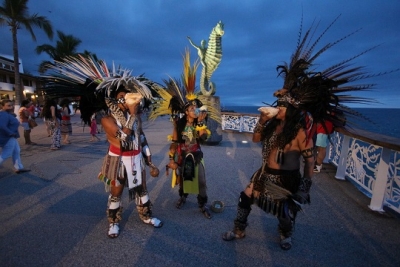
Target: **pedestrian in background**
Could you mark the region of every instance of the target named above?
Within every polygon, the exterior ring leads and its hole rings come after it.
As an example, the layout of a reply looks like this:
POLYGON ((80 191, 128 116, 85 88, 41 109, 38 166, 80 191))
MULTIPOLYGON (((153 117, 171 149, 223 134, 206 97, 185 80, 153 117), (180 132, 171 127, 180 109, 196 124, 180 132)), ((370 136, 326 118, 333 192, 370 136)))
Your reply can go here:
POLYGON ((58 115, 57 116, 58 110, 57 105, 54 99, 46 99, 45 106, 44 104, 43 111, 42 110, 44 119, 49 123, 50 131, 51 129, 52 143, 50 149, 53 150, 57 150, 62 147, 61 146, 61 140, 60 121, 58 115))
POLYGON ((98 132, 97 126, 96 113, 94 113, 91 118, 90 132, 91 136, 90 142, 92 142, 96 139, 95 138, 99 141, 100 141, 100 138, 96 135, 98 132))
POLYGON ((329 141, 329 135, 334 132, 333 131, 333 126, 332 122, 326 120, 322 123, 317 123, 317 127, 316 131, 317 135, 316 142, 316 159, 314 169, 314 173, 318 173, 321 171, 322 167, 323 161, 326 155, 326 149, 328 145, 329 141))
POLYGON ((72 126, 70 118, 71 111, 69 106, 70 102, 70 100, 66 98, 65 98, 60 102, 61 110, 61 128, 60 128, 63 141, 64 144, 70 144, 69 136, 72 135, 72 126))
POLYGON ((0 122, 0 146, 2 149, 0 156, 0 164, 10 157, 12 157, 13 163, 14 168, 16 173, 29 172, 30 170, 24 168, 21 161, 20 152, 20 148, 19 144, 17 140, 20 136, 19 133, 18 128, 20 124, 18 120, 13 112, 14 108, 13 104, 11 100, 6 99, 1 101, 0 122))
POLYGON ((29 120, 32 119, 33 114, 29 111, 29 109, 32 105, 31 101, 24 99, 21 103, 21 107, 19 110, 19 118, 20 124, 23 128, 24 130, 24 134, 25 144, 28 145, 36 145, 36 143, 32 142, 30 136, 31 132, 31 128, 32 129, 29 123, 29 120))

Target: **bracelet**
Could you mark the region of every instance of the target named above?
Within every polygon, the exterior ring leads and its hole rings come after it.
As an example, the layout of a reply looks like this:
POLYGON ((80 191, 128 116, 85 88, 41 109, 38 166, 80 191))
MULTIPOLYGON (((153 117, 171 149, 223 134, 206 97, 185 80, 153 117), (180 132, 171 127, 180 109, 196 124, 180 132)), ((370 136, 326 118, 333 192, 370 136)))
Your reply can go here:
POLYGON ((263 125, 258 121, 256 124, 256 125, 253 131, 255 133, 261 133, 266 126, 265 124, 263 125))
POLYGON ((254 129, 253 132, 256 133, 261 133, 263 131, 263 127, 257 124, 254 129))
POLYGON ((262 124, 258 121, 256 125, 260 127, 264 127, 262 128, 266 127, 266 126, 265 122, 264 124, 262 124))

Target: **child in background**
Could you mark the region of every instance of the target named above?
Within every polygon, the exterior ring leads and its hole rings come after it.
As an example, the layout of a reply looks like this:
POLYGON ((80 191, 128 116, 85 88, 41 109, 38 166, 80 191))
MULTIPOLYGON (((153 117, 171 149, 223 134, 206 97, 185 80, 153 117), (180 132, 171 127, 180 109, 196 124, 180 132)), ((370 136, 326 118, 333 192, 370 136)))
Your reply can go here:
POLYGON ((97 126, 95 113, 94 113, 91 118, 90 132, 91 136, 90 142, 93 142, 95 138, 99 141, 100 141, 100 138, 96 136, 97 132, 97 126))

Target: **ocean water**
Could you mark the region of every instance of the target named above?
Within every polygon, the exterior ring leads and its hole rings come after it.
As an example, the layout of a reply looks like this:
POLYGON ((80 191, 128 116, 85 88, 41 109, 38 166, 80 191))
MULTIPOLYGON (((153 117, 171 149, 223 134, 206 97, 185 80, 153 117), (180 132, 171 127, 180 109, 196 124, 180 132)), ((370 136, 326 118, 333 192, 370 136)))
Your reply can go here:
MULTIPOLYGON (((400 138, 400 109, 380 108, 353 108, 357 111, 370 120, 370 121, 362 119, 357 119, 357 125, 353 125, 353 127, 365 130, 371 132, 393 137, 400 138)), ((259 114, 258 106, 223 106, 220 108, 224 111, 231 111, 239 113, 254 114, 259 114)))

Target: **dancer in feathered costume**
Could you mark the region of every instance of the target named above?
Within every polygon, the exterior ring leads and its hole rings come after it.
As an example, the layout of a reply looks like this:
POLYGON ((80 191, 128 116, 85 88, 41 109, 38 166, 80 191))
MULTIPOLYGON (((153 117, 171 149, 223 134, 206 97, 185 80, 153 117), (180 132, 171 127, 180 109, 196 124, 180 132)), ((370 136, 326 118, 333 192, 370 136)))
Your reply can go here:
POLYGON ((197 60, 192 67, 190 64, 190 55, 187 49, 184 56, 184 67, 182 77, 183 85, 178 81, 172 79, 165 81, 166 89, 159 86, 154 90, 163 98, 154 104, 152 112, 148 118, 154 119, 160 115, 170 114, 173 125, 173 132, 169 139, 172 140, 169 152, 169 162, 167 166, 167 171, 172 168, 172 186, 179 185, 179 198, 176 204, 176 208, 180 208, 184 205, 189 194, 197 194, 197 200, 200 210, 206 218, 210 219, 211 217, 207 203, 208 199, 203 155, 200 144, 210 136, 210 132, 207 128, 205 124, 206 119, 209 114, 213 114, 214 118, 218 120, 218 118, 215 114, 216 107, 204 105, 199 99, 195 91, 196 71, 199 64, 197 60))
POLYGON ((252 204, 256 205, 266 212, 272 214, 278 218, 278 230, 280 234, 280 247, 285 250, 291 249, 292 243, 291 237, 297 212, 301 209, 303 204, 310 203, 310 190, 312 181, 314 162, 312 133, 309 129, 310 121, 321 124, 326 128, 324 121, 331 121, 336 127, 343 126, 346 121, 351 123, 350 117, 361 115, 343 105, 343 102, 350 102, 369 103, 370 99, 360 98, 339 94, 345 92, 358 91, 371 88, 374 84, 353 84, 358 80, 374 76, 365 74, 360 67, 351 67, 349 62, 367 51, 334 65, 322 71, 317 71, 313 63, 321 54, 352 34, 346 36, 333 43, 328 43, 314 54, 314 49, 327 30, 335 23, 337 17, 322 33, 314 42, 310 32, 315 30, 312 25, 302 38, 301 26, 297 47, 291 58, 290 63, 278 66, 277 70, 284 78, 284 87, 273 94, 278 98, 275 107, 261 107, 260 118, 254 130, 253 142, 262 142, 263 165, 252 176, 249 184, 240 194, 233 230, 223 233, 222 238, 228 241, 245 237, 245 231, 252 204), (304 158, 304 171, 300 172, 300 159, 304 158))
POLYGON ((119 223, 122 218, 122 204, 121 197, 125 186, 129 187, 129 200, 135 200, 140 219, 145 223, 157 228, 162 226, 163 222, 152 216, 152 206, 146 186, 145 163, 150 166, 152 177, 158 177, 158 169, 151 161, 151 153, 141 126, 140 111, 141 104, 145 98, 152 99, 151 90, 136 77, 131 76, 131 71, 119 69, 110 73, 105 63, 82 57, 66 59, 62 62, 57 62, 50 67, 55 75, 45 77, 49 81, 47 89, 55 91, 61 94, 60 88, 68 87, 79 88, 83 91, 88 90, 94 94, 91 87, 95 86, 96 96, 87 94, 83 97, 89 100, 87 106, 82 106, 82 101, 80 108, 84 117, 96 111, 95 109, 105 105, 111 114, 102 118, 101 122, 110 145, 98 177, 106 186, 106 191, 110 191, 107 214, 109 224, 108 237, 113 238, 119 237, 119 223), (102 100, 104 104, 95 104, 93 99, 102 100))

